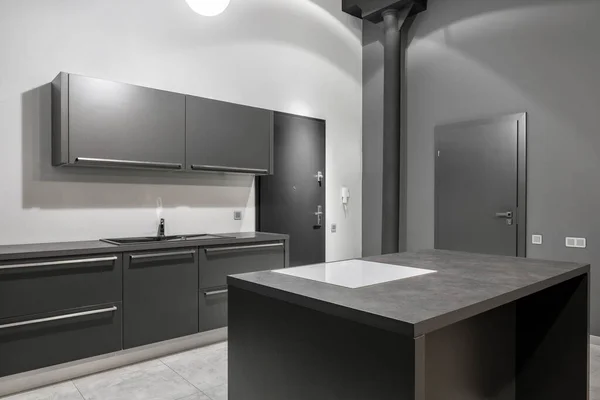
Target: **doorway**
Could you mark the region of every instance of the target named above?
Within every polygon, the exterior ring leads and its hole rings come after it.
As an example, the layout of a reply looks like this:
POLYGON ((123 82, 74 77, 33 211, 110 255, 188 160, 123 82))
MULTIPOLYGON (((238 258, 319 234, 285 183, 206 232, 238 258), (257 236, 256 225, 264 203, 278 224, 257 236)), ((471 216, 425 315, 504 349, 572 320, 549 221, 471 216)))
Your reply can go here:
POLYGON ((325 262, 325 241, 326 221, 325 197, 326 191, 325 146, 326 121, 283 113, 275 113, 274 118, 273 145, 273 175, 263 176, 257 179, 257 231, 287 234, 290 235, 290 267, 325 262))
POLYGON ((527 165, 526 112, 490 119, 466 122, 435 127, 435 248, 440 249, 522 257, 526 257, 527 165))

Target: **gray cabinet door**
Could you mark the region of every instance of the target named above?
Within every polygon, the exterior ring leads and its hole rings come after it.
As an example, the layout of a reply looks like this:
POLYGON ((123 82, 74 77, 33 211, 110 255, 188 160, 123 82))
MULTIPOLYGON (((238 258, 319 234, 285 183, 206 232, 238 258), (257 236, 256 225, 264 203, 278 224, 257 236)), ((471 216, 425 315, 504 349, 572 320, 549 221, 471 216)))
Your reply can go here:
POLYGON ((281 269, 285 267, 284 242, 274 242, 272 243, 250 243, 237 245, 215 246, 200 249, 199 256, 199 263, 200 267, 199 278, 199 287, 203 289, 208 288, 217 288, 224 287, 227 283, 227 276, 237 274, 266 270, 277 269, 281 269))
POLYGON ((198 261, 196 249, 177 249, 175 250, 126 254, 124 258, 124 290, 123 294, 124 314, 124 348, 130 348, 193 334, 198 332, 198 289, 198 261))
POLYGON ((121 302, 90 306, 8 319, 0 319, 0 377, 118 351, 122 349, 122 311, 121 302))
POLYGON ((239 172, 266 174, 271 171, 271 149, 273 122, 273 115, 272 111, 190 96, 186 96, 186 168, 193 170, 205 170, 239 172))
POLYGON ((114 166, 119 166, 118 161, 135 162, 125 166, 133 166, 152 167, 151 162, 158 168, 174 169, 185 164, 185 95, 76 75, 69 75, 69 162, 83 164, 87 162, 101 164, 106 160, 111 160, 114 166))
POLYGON ((76 257, 32 259, 8 263, 4 262, 0 263, 0 319, 45 313, 97 304, 102 304, 122 301, 122 256, 118 254, 107 254, 76 257))

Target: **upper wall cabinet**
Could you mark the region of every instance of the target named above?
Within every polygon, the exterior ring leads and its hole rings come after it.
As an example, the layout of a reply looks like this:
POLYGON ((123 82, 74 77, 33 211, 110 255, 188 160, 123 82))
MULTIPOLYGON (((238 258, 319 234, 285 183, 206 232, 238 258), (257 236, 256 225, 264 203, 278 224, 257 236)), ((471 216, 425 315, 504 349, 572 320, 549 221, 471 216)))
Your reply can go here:
POLYGON ((60 73, 52 84, 53 134, 53 165, 71 165, 113 167, 128 167, 173 170, 181 170, 185 164, 185 95, 120 83, 64 73, 60 73))
POLYGON ((272 111, 213 100, 200 97, 186 96, 186 170, 204 170, 255 174, 259 175, 272 173, 271 165, 273 118, 272 111))

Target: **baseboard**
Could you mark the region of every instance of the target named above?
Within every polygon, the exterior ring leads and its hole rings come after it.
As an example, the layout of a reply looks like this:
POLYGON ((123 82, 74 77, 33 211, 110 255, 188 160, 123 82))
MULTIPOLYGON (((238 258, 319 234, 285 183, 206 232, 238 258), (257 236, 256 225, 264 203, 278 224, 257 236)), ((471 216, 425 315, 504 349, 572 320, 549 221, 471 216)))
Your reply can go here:
POLYGON ((598 336, 590 335, 590 344, 600 346, 600 337, 598 336))
POLYGON ((88 375, 172 354, 220 342, 227 340, 227 327, 215 330, 158 343, 81 360, 0 378, 0 397, 66 381, 88 375))

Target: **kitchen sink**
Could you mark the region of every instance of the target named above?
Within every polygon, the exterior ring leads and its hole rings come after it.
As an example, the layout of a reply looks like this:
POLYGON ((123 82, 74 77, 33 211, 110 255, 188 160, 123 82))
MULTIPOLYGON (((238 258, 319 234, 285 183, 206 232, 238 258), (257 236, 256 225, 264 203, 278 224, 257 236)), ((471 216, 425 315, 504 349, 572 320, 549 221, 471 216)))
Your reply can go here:
POLYGON ((160 237, 156 236, 148 237, 135 237, 127 238, 105 239, 101 239, 101 241, 111 244, 118 245, 130 245, 150 243, 172 242, 183 241, 190 241, 212 239, 219 239, 224 238, 224 236, 205 234, 195 234, 193 235, 184 235, 168 236, 160 237))

